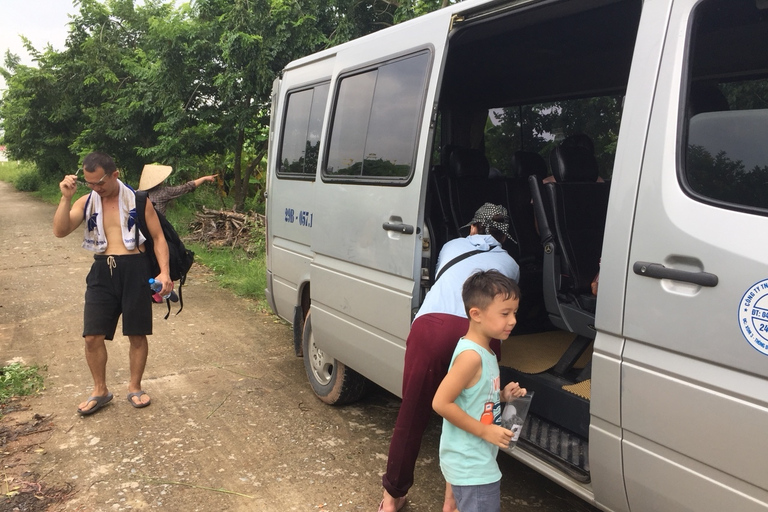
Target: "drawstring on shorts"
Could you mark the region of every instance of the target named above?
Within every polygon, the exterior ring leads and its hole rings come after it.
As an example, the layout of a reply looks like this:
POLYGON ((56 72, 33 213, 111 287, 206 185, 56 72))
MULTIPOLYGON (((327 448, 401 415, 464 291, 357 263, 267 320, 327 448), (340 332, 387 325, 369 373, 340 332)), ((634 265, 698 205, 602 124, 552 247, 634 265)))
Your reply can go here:
POLYGON ((110 275, 112 278, 113 273, 113 269, 116 268, 116 261, 114 257, 114 256, 109 255, 108 257, 107 255, 107 264, 110 270, 110 275))

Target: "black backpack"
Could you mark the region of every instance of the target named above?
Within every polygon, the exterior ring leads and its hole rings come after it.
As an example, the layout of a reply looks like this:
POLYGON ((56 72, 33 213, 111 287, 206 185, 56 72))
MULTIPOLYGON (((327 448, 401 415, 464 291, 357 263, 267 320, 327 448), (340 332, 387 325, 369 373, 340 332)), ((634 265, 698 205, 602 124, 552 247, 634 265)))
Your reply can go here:
MULTIPOLYGON (((194 252, 186 248, 172 224, 166 219, 164 215, 155 209, 169 249, 169 271, 171 280, 179 282, 178 294, 180 306, 179 310, 176 314, 180 313, 183 308, 182 287, 186 280, 186 276, 194 261, 194 252)), ((145 251, 150 260, 153 275, 158 275, 160 270, 155 255, 152 237, 146 228, 145 210, 148 197, 146 191, 136 191, 137 226, 146 237, 145 246, 145 251)), ((168 307, 168 312, 164 318, 167 319, 170 313, 170 300, 166 300, 168 307)))

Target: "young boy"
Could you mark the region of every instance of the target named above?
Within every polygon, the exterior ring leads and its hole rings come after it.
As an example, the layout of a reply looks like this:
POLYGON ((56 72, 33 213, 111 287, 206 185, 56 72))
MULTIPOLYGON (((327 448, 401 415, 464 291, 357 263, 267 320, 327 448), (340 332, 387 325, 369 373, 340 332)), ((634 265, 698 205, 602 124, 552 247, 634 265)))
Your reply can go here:
POLYGON ((462 296, 470 323, 468 333, 459 340, 453 355, 450 368, 433 399, 433 409, 444 418, 440 447, 440 463, 447 485, 451 486, 458 510, 462 512, 500 512, 500 473, 496 460, 498 449, 508 447, 513 432, 500 426, 501 400, 507 401, 514 397, 526 395, 526 390, 512 381, 500 392, 499 366, 495 355, 490 348, 491 339, 505 340, 516 324, 516 315, 519 303, 520 291, 516 283, 496 270, 475 272, 463 285, 462 296))

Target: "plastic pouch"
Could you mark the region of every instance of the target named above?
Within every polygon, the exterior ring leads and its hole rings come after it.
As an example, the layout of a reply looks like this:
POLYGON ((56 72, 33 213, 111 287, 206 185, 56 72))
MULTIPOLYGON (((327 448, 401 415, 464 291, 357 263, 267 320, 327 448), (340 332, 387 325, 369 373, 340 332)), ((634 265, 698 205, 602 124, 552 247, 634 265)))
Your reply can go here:
POLYGON ((508 448, 503 450, 510 453, 515 447, 518 441, 529 410, 530 404, 534 394, 531 390, 524 397, 517 397, 507 402, 503 410, 501 418, 501 426, 514 432, 508 448))

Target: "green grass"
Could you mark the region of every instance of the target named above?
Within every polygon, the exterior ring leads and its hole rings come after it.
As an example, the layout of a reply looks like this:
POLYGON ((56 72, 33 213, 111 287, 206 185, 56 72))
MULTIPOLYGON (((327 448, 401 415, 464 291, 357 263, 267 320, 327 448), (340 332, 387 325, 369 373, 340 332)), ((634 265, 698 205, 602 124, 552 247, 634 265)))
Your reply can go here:
MULTIPOLYGON (((266 279, 265 237, 262 230, 253 230, 246 250, 237 248, 205 246, 205 244, 185 241, 185 245, 195 252, 195 261, 206 266, 214 273, 219 284, 238 295, 257 300, 260 309, 269 309, 264 294, 266 279)), ((230 198, 223 199, 217 195, 215 187, 205 184, 195 191, 173 201, 167 210, 167 218, 176 228, 182 238, 188 233, 187 227, 193 222, 195 213, 202 210, 203 206, 213 209, 231 209, 232 202, 230 198)))
POLYGON ((40 372, 46 369, 45 367, 31 366, 25 366, 19 363, 14 363, 0 368, 0 408, 9 402, 11 398, 16 397, 33 395, 38 393, 44 388, 43 383, 43 377, 40 372))
POLYGON ((15 183, 21 175, 32 172, 36 172, 35 164, 20 162, 0 162, 0 181, 15 183))
POLYGON ((0 162, 0 181, 8 182, 14 185, 17 190, 28 192, 32 195, 52 204, 57 204, 61 196, 58 182, 47 182, 42 180, 38 174, 35 165, 30 162, 0 162))
POLYGON ((188 243, 188 247, 196 253, 196 262, 201 263, 214 272, 220 285, 231 290, 237 295, 254 299, 259 303, 259 309, 268 309, 264 294, 264 290, 266 286, 266 265, 264 253, 250 254, 241 249, 209 247, 199 243, 188 243))

